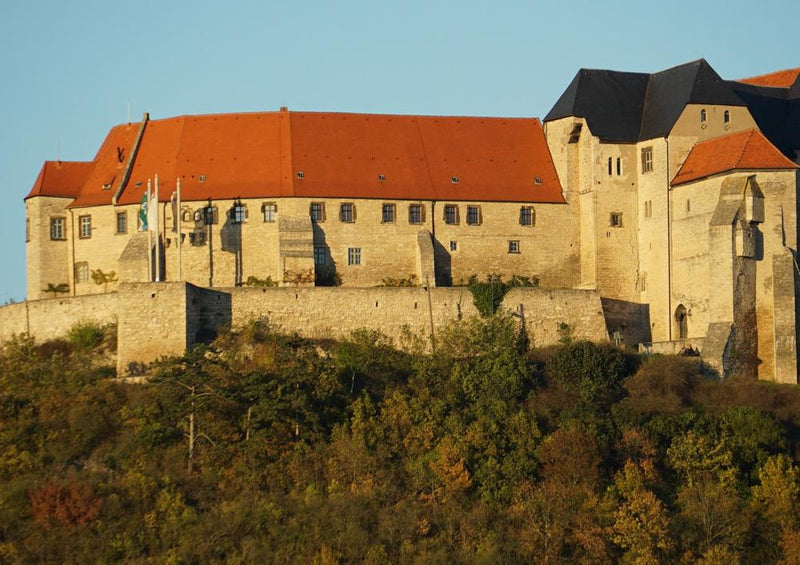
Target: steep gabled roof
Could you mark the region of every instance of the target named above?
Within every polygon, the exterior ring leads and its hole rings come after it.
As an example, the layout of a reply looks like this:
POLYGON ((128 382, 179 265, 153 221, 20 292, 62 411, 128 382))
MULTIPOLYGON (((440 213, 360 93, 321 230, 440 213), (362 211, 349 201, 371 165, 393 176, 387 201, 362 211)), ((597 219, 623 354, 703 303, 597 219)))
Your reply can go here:
POLYGON ((797 68, 782 70, 762 75, 737 80, 737 82, 760 86, 778 88, 790 88, 797 83, 800 76, 800 67, 797 68))
POLYGON ((633 142, 667 136, 687 104, 710 104, 740 106, 746 105, 733 91, 728 83, 720 78, 704 58, 652 74, 630 73, 602 70, 581 70, 544 119, 548 121, 570 116, 586 118, 591 132, 605 142, 633 142))
POLYGON ((545 122, 571 116, 585 118, 592 133, 605 141, 617 141, 628 142, 637 140, 639 135, 644 101, 649 75, 642 73, 630 73, 605 70, 581 69, 545 118, 545 122))
MULTIPOLYGON (((175 117, 147 122, 126 186, 118 200, 119 205, 139 203, 149 180, 159 174, 161 201, 168 200, 180 176, 183 200, 251 198, 275 198, 280 196, 433 200, 467 200, 564 203, 561 186, 538 118, 484 118, 292 112, 279 112, 175 117)), ((72 207, 110 204, 114 191, 104 187, 120 181, 130 153, 139 126, 135 124, 113 127, 97 156, 88 179, 72 207)))
POLYGON ((695 145, 673 180, 671 184, 675 186, 733 170, 757 170, 798 169, 797 165, 788 159, 758 130, 753 129, 705 141, 695 145))
POLYGON ((31 190, 25 199, 37 196, 46 196, 72 198, 77 197, 93 166, 93 162, 80 162, 46 161, 43 166, 31 190))
POLYGON ((745 106, 744 102, 735 94, 726 81, 721 78, 703 58, 695 61, 681 65, 650 75, 645 100, 641 130, 638 139, 643 140, 667 136, 687 104, 708 104, 738 106, 745 106))

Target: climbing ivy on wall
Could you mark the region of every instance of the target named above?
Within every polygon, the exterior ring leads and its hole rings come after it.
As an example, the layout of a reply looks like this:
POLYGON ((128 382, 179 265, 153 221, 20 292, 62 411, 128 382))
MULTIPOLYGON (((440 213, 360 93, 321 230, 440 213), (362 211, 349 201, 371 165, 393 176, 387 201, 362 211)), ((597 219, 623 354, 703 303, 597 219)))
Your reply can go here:
POLYGON ((538 280, 535 276, 533 278, 515 275, 507 282, 503 281, 502 276, 497 274, 487 275, 486 281, 479 281, 476 275, 471 276, 468 282, 467 286, 473 296, 473 302, 482 317, 486 318, 496 313, 506 294, 511 288, 518 287, 538 287, 538 280))

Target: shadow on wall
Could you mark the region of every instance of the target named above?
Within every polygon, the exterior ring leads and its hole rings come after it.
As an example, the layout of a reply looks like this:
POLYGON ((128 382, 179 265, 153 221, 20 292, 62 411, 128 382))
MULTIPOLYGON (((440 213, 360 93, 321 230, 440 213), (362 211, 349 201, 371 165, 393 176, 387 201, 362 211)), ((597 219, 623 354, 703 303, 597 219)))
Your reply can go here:
POLYGON ((246 209, 240 202, 236 202, 225 212, 225 222, 220 230, 221 245, 222 251, 234 254, 235 259, 234 264, 235 271, 234 276, 234 286, 240 286, 243 284, 242 247, 242 223, 245 219, 246 209))
POLYGON ((339 286, 341 283, 341 278, 337 271, 335 262, 332 257, 329 247, 326 242, 326 235, 324 231, 317 223, 313 223, 314 266, 315 270, 315 286, 339 286))
POLYGON ((612 343, 616 341, 627 346, 634 346, 639 343, 647 343, 652 340, 650 328, 649 305, 607 298, 601 298, 602 305, 608 333, 612 343))
POLYGON ((443 245, 438 239, 433 239, 434 249, 436 287, 452 286, 452 260, 451 253, 448 248, 443 245))
POLYGON ((187 285, 188 294, 187 299, 187 347, 201 343, 209 343, 217 337, 219 328, 230 327, 232 319, 232 301, 229 293, 187 285))

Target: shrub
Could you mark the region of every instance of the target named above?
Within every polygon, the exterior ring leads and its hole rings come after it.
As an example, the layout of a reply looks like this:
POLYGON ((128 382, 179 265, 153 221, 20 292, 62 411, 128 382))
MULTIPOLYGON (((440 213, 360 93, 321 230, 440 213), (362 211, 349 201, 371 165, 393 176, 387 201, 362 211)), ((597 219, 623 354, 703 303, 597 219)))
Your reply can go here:
POLYGON ((94 323, 88 322, 74 325, 69 331, 67 335, 68 342, 75 348, 85 350, 91 349, 99 346, 103 341, 105 332, 102 327, 94 323))

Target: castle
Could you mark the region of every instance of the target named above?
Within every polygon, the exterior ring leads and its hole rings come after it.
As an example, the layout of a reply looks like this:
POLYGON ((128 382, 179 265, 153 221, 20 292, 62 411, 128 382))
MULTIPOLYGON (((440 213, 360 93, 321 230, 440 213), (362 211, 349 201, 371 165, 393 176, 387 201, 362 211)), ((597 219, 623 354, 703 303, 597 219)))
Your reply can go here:
POLYGON ((427 290, 458 285, 473 276, 525 276, 543 289, 583 290, 600 296, 607 333, 624 342, 665 352, 693 345, 722 372, 796 384, 800 275, 796 258, 800 146, 800 68, 737 81, 722 80, 706 61, 700 60, 652 74, 581 69, 542 122, 534 118, 438 117, 294 112, 282 107, 278 112, 176 117, 115 126, 91 162, 46 162, 26 200, 28 301, 58 296, 57 288, 77 297, 149 284, 179 282, 212 289, 275 285, 301 290, 309 301, 314 291, 297 287, 330 286, 362 290, 388 284, 411 284, 427 290), (149 186, 159 195, 148 231, 142 231, 141 208, 149 186))

